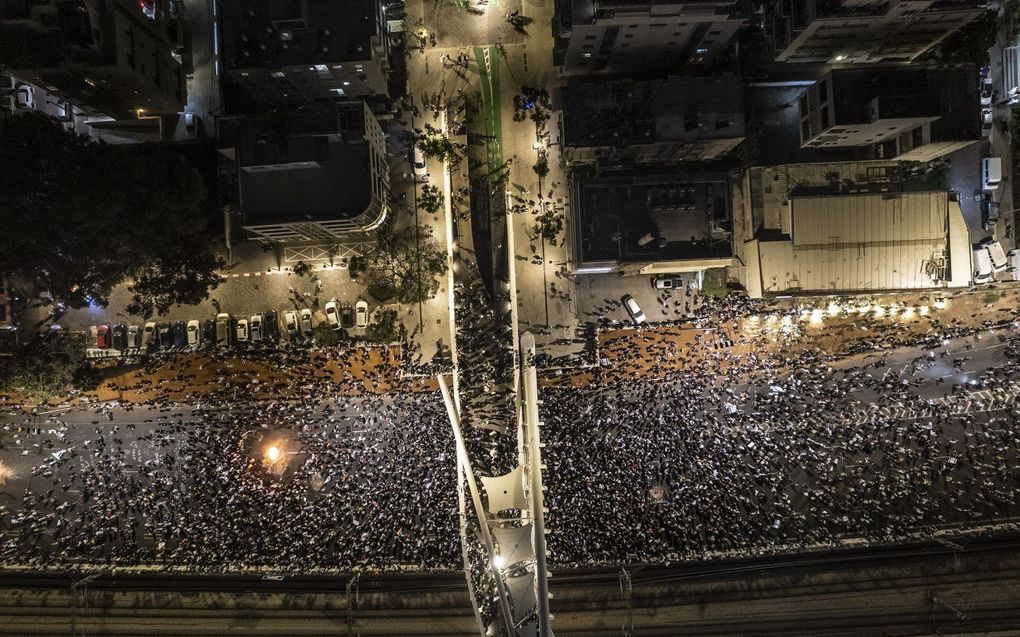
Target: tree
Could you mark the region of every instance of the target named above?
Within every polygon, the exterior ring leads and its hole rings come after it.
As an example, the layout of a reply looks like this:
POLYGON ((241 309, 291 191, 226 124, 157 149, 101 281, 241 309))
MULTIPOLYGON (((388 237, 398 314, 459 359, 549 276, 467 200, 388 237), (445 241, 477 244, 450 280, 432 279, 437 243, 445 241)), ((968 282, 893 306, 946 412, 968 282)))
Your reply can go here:
POLYGON ((431 214, 436 214, 442 206, 442 196, 438 188, 430 184, 424 184, 418 198, 418 202, 425 211, 431 214))
POLYGON ((300 277, 304 277, 311 272, 311 266, 302 260, 298 260, 293 267, 293 271, 296 275, 300 277))
POLYGON ((554 247, 557 245, 558 237, 564 226, 563 216, 553 210, 548 210, 536 217, 536 224, 533 226, 532 231, 535 237, 540 237, 554 247))
POLYGON ((379 230, 377 245, 366 256, 366 276, 370 288, 391 289, 399 302, 414 303, 434 297, 440 285, 436 277, 446 272, 446 255, 432 235, 432 231, 426 227, 408 227, 394 231, 389 224, 379 230))
POLYGON ((418 136, 416 142, 423 155, 441 161, 447 161, 452 165, 458 164, 461 158, 458 152, 458 145, 454 144, 442 131, 427 123, 424 126, 424 132, 418 136))
POLYGON ((0 270, 36 279, 60 300, 77 309, 91 303, 105 305, 114 286, 136 277, 142 280, 138 294, 154 298, 163 295, 169 298, 199 298, 195 285, 215 286, 219 279, 211 275, 222 263, 211 255, 209 221, 216 213, 206 202, 207 193, 197 172, 186 166, 182 159, 153 144, 109 146, 65 130, 59 122, 41 113, 33 112, 0 121, 0 190, 4 197, 0 212, 0 270), (202 270, 193 272, 195 282, 183 276, 169 276, 185 263, 202 270), (154 287, 160 284, 172 286, 161 290, 154 287))
POLYGON ((313 335, 315 343, 319 346, 326 347, 339 345, 344 343, 348 340, 346 331, 342 329, 338 330, 334 330, 326 323, 320 323, 313 328, 313 335))
POLYGON ((16 350, 13 356, 0 358, 0 391, 9 392, 17 389, 23 396, 45 400, 62 396, 71 388, 83 390, 93 389, 97 385, 98 375, 86 365, 85 354, 87 343, 85 334, 61 333, 52 338, 44 339, 38 338, 16 350))
POLYGON ((540 150, 538 154, 538 158, 533 167, 534 172, 541 178, 546 177, 549 173, 548 156, 546 151, 540 150))
POLYGON ((406 334, 406 330, 402 323, 399 324, 397 310, 390 308, 386 308, 377 312, 377 319, 369 325, 366 331, 366 335, 367 339, 377 342, 388 343, 403 339, 406 334))
POLYGON ((367 270, 368 265, 366 256, 361 255, 351 256, 348 265, 348 272, 351 279, 355 280, 367 270))
POLYGON ((167 314, 174 305, 195 305, 208 298, 210 290, 216 287, 224 278, 213 271, 224 266, 224 261, 208 252, 184 250, 177 261, 164 260, 147 264, 136 270, 134 278, 128 289, 134 295, 126 308, 128 312, 148 319, 155 313, 161 315, 167 314))
POLYGON ((537 130, 543 130, 550 117, 551 99, 547 90, 542 88, 522 86, 521 93, 513 96, 514 121, 523 121, 529 118, 535 123, 537 130))

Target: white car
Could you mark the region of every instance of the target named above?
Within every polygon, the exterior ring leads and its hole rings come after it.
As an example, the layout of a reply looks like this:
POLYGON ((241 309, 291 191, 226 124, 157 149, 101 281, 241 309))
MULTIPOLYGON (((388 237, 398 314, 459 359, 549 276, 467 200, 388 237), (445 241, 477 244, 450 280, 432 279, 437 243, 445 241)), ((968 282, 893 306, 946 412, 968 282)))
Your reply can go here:
POLYGON ((428 173, 425 158, 420 148, 414 144, 412 156, 413 156, 412 162, 413 172, 416 180, 421 181, 428 181, 428 173))
POLYGON ((33 87, 27 84, 21 84, 17 86, 15 96, 15 103, 17 108, 29 110, 34 109, 34 92, 33 87))
POLYGON ((190 133, 195 131, 196 125, 196 120, 194 112, 184 112, 184 123, 186 132, 190 133))
POLYGON ((990 136, 993 128, 993 117, 991 109, 987 108, 982 110, 982 135, 986 137, 990 136))
POLYGON ((251 315, 249 321, 250 337, 252 342, 260 342, 265 337, 264 332, 264 320, 262 314, 251 315))
POLYGON ((155 340, 156 330, 156 322, 147 322, 144 327, 142 341, 143 346, 147 346, 153 344, 155 340))
POLYGON ((638 303, 630 294, 623 296, 621 300, 626 310, 636 324, 639 325, 645 322, 646 318, 638 303))
POLYGON ((235 329, 236 342, 244 342, 248 341, 248 319, 240 319, 236 322, 235 329))
POLYGON ((141 339, 140 341, 141 334, 139 326, 131 324, 127 328, 127 348, 136 348, 140 347, 141 339))
POLYGON ((98 339, 98 326, 92 324, 89 328, 89 332, 90 342, 93 346, 96 346, 98 339))
POLYGON ((309 336, 312 334, 313 326, 313 318, 311 310, 307 308, 305 308, 300 311, 300 323, 301 331, 304 335, 309 336))
POLYGON ((188 346, 196 346, 200 343, 201 337, 201 326, 199 320, 190 320, 187 324, 187 342, 188 346))
POLYGON ((296 311, 291 310, 284 313, 284 322, 286 330, 291 337, 295 336, 298 332, 298 323, 296 311))
POLYGON ((355 312, 356 326, 359 328, 365 328, 368 324, 368 306, 367 302, 363 300, 359 300, 355 306, 355 312))
POLYGON ((325 305, 325 312, 328 323, 331 329, 335 330, 339 330, 341 326, 338 303, 334 300, 332 300, 325 305))

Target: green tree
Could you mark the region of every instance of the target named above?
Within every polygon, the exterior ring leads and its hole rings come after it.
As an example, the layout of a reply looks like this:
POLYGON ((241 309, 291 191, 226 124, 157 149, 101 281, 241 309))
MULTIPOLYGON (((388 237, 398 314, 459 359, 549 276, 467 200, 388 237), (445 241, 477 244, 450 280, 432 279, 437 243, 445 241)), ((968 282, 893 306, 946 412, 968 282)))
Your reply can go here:
POLYGON ((311 271, 311 266, 302 260, 298 260, 293 267, 293 271, 296 275, 300 277, 304 277, 308 275, 311 271))
POLYGON ((461 157, 458 150, 464 150, 453 142, 440 130, 431 125, 426 123, 422 134, 418 136, 416 142, 423 155, 439 161, 448 161, 452 166, 460 163, 461 157))
POLYGON ((514 95, 512 102, 513 106, 513 121, 523 121, 530 118, 535 124, 537 130, 543 130, 550 117, 551 105, 551 98, 547 89, 527 86, 521 86, 521 93, 514 95))
POLYGON ((546 177, 549 173, 548 156, 545 150, 539 152, 537 160, 533 167, 534 172, 541 178, 546 177))
POLYGON ((46 400, 62 397, 70 388, 85 390, 96 388, 99 376, 87 365, 85 357, 87 339, 84 334, 62 333, 48 339, 37 339, 17 349, 13 356, 0 358, 0 391, 7 392, 18 390, 24 397, 46 400))
POLYGON ((346 331, 342 329, 338 330, 334 330, 326 323, 320 323, 313 328, 313 336, 316 344, 320 346, 326 347, 339 345, 344 343, 348 340, 346 331))
POLYGON ((430 184, 426 184, 422 186, 421 192, 418 197, 418 202, 425 211, 431 214, 436 214, 442 206, 443 199, 440 191, 437 187, 430 184))
POLYGON ((207 193, 197 172, 186 166, 181 158, 151 144, 109 146, 66 131, 59 122, 41 113, 32 112, 0 121, 0 223, 6 231, 0 233, 0 271, 36 278, 60 300, 77 309, 92 302, 104 306, 114 286, 137 277, 141 305, 158 307, 157 298, 200 298, 195 285, 214 286, 220 280, 211 274, 223 264, 211 254, 209 221, 215 213, 206 202, 207 193), (173 275, 184 263, 202 270, 193 272, 195 280, 173 275), (158 290, 152 287, 160 283, 174 287, 158 290))
POLYGON ((137 269, 128 289, 134 294, 126 309, 132 314, 138 315, 147 319, 155 314, 166 315, 174 305, 195 305, 207 299, 211 290, 224 279, 214 271, 223 266, 224 262, 207 251, 202 251, 196 245, 197 251, 182 250, 179 259, 172 261, 168 259, 147 264, 137 269))
POLYGON ((541 238, 552 246, 556 246, 559 234, 562 232, 564 225, 563 215, 558 213, 553 210, 548 210, 536 217, 536 222, 532 229, 533 236, 541 238))
POLYGON ((432 235, 431 229, 420 226, 394 230, 388 225, 380 229, 376 246, 366 257, 366 276, 370 287, 388 288, 393 290, 398 301, 406 303, 414 303, 432 298, 438 290, 439 284, 437 277, 446 272, 446 255, 432 235))
POLYGON ((387 308, 377 312, 377 319, 370 324, 366 330, 366 339, 382 343, 388 343, 403 339, 406 334, 406 330, 403 325, 398 320, 398 314, 396 310, 391 308, 387 308))

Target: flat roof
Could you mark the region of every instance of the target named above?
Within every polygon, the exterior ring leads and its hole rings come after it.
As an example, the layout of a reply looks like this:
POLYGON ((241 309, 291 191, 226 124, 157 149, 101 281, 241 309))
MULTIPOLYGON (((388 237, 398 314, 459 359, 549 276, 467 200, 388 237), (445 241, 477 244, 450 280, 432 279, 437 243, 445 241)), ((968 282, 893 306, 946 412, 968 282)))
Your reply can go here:
POLYGON ((965 284, 958 281, 962 267, 969 267, 969 254, 960 254, 960 231, 966 232, 965 224, 954 222, 953 215, 963 220, 959 205, 951 202, 948 191, 910 192, 796 197, 791 199, 792 230, 790 239, 753 241, 760 260, 761 290, 766 293, 778 293, 792 290, 834 292, 844 291, 913 289, 965 284))
POLYGON ((585 175, 576 173, 572 200, 579 221, 577 230, 582 262, 630 262, 725 258, 733 256, 729 235, 731 220, 729 185, 725 176, 716 174, 671 175, 667 174, 585 175), (638 241, 648 233, 663 240, 640 245, 638 241))
POLYGON ((292 65, 367 60, 372 58, 371 39, 377 32, 376 3, 372 0, 221 0, 219 4, 221 17, 223 60, 226 69, 261 67, 275 68, 292 65))
POLYGON ((675 141, 690 142, 706 139, 738 138, 744 136, 743 83, 738 76, 692 77, 637 80, 626 78, 583 78, 570 80, 562 90, 564 143, 569 146, 621 146, 675 141))
POLYGON ((938 115, 939 119, 931 124, 932 141, 980 139, 978 79, 975 67, 971 64, 944 65, 875 66, 860 68, 838 68, 831 71, 835 118, 834 124, 859 124, 869 122, 869 103, 876 98, 881 98, 881 117, 903 117, 907 111, 914 117, 938 115))

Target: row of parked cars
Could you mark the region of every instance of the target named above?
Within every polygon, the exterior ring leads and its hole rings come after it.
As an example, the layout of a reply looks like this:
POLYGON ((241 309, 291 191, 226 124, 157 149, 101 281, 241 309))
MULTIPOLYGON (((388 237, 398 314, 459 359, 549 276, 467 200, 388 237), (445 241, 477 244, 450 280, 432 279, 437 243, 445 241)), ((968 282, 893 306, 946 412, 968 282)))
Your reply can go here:
MULTIPOLYGON (((318 322, 311 309, 305 308, 299 311, 291 310, 283 312, 282 319, 274 309, 239 319, 228 312, 220 313, 213 319, 183 321, 147 322, 144 326, 119 324, 113 326, 101 325, 91 327, 91 337, 99 349, 129 350, 153 347, 166 348, 196 347, 202 344, 231 345, 241 343, 278 342, 284 334, 293 341, 309 338, 318 322)), ((368 326, 368 304, 361 299, 353 306, 339 303, 334 299, 325 305, 326 324, 333 330, 344 328, 363 328, 368 326)))

